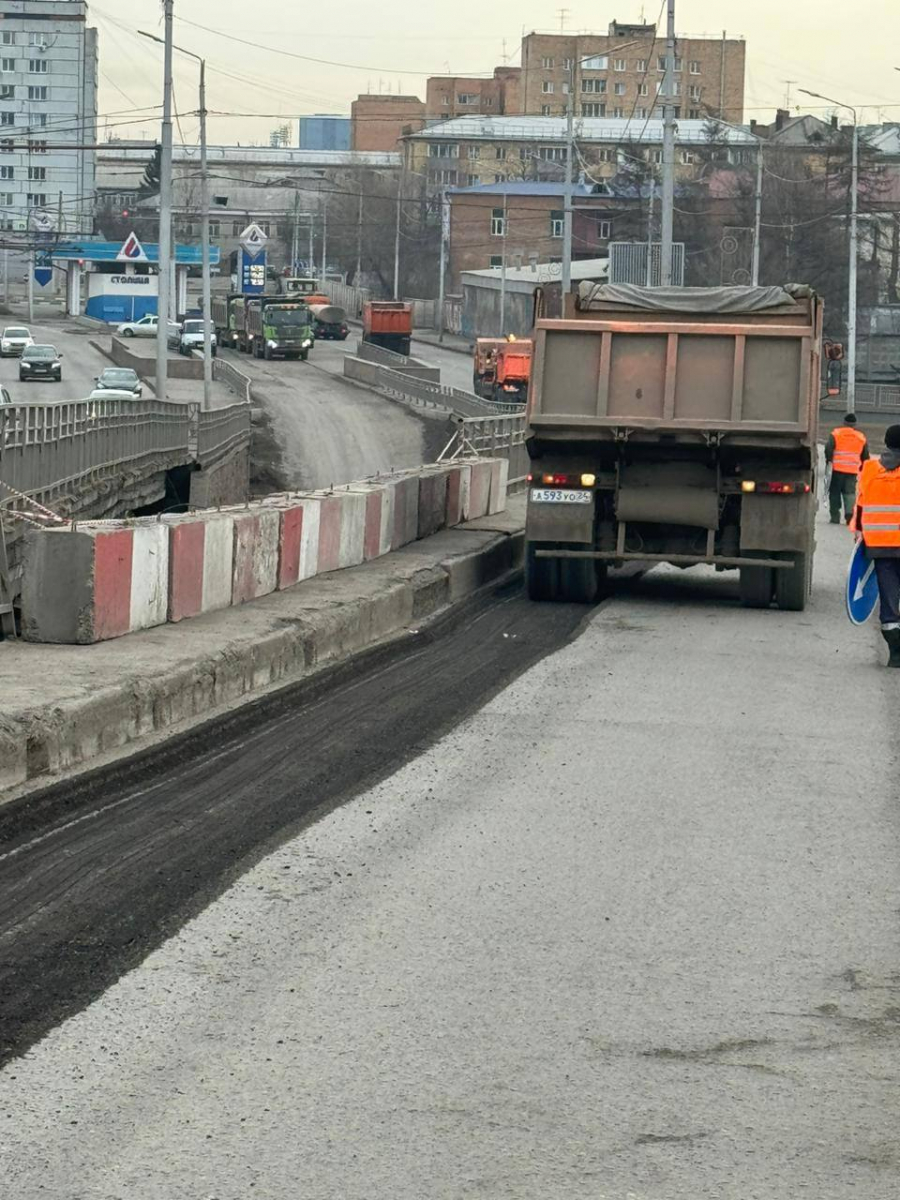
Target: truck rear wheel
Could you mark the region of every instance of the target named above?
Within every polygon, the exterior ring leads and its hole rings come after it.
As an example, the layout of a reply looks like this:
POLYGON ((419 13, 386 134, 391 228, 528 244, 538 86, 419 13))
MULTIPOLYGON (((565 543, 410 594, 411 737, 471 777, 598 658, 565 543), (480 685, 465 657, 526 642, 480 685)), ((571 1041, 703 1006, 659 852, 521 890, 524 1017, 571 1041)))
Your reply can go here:
POLYGON ((540 602, 557 600, 559 595, 560 560, 536 557, 536 550, 548 548, 541 544, 528 542, 526 546, 525 579, 527 596, 530 600, 540 602))
POLYGON ((775 598, 778 608, 783 611, 804 612, 811 588, 811 575, 809 555, 804 552, 788 552, 783 556, 787 559, 793 559, 795 566, 790 569, 778 569, 774 571, 775 579, 775 598))
POLYGON ((749 608, 767 608, 771 606, 775 587, 775 571, 769 567, 753 567, 745 566, 740 568, 740 599, 743 606, 749 608))
POLYGON ((590 604, 596 600, 598 588, 598 573, 595 559, 561 559, 559 563, 560 571, 560 590, 561 598, 571 603, 590 604))

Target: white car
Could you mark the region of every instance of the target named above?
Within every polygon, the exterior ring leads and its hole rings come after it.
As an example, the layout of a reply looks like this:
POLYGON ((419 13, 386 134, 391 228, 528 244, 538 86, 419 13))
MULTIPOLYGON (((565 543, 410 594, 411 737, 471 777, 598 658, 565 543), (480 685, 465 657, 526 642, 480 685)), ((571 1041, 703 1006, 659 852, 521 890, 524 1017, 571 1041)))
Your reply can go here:
POLYGON ((126 322, 118 325, 116 329, 117 334, 126 337, 155 337, 157 333, 159 320, 157 314, 148 314, 135 322, 126 322))
POLYGON ((108 388, 95 388, 86 399, 93 401, 120 400, 134 401, 139 398, 131 391, 108 388))
MULTIPOLYGON (((204 345, 204 323, 202 319, 192 319, 184 320, 181 326, 170 324, 168 342, 171 347, 178 350, 182 355, 189 355, 195 350, 203 351, 204 345)), ((211 341, 212 355, 215 356, 217 351, 217 339, 215 331, 211 329, 211 341)))
POLYGON ((29 329, 25 327, 9 326, 4 329, 0 338, 0 357, 20 356, 25 349, 33 345, 34 341, 29 329))

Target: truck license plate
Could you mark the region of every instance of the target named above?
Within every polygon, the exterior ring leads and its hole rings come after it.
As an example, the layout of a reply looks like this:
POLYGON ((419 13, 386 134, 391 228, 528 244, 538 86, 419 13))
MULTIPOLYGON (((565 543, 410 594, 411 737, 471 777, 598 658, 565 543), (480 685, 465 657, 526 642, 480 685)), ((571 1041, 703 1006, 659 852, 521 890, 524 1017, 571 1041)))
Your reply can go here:
POLYGON ((593 494, 590 490, 532 488, 530 495, 533 502, 548 503, 590 504, 593 500, 593 494))

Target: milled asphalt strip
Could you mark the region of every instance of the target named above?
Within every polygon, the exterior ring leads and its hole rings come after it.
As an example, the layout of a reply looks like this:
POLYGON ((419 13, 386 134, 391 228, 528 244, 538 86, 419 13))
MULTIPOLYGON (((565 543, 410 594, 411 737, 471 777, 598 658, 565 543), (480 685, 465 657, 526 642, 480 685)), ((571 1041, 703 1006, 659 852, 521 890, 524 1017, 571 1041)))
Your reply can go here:
POLYGON ((129 777, 126 764, 78 781, 75 802, 92 807, 36 834, 33 825, 26 842, 5 851, 0 882, 0 928, 4 946, 0 974, 0 1061, 18 1054, 60 1021, 88 1004, 270 850, 317 817, 394 770, 479 707, 510 680, 575 636, 589 611, 578 606, 535 606, 508 592, 473 603, 435 632, 426 630, 427 644, 396 643, 360 663, 356 675, 337 674, 325 694, 289 688, 261 702, 240 721, 211 723, 180 744, 177 739, 140 758, 139 777, 129 777), (116 795, 125 781, 129 795, 116 795))

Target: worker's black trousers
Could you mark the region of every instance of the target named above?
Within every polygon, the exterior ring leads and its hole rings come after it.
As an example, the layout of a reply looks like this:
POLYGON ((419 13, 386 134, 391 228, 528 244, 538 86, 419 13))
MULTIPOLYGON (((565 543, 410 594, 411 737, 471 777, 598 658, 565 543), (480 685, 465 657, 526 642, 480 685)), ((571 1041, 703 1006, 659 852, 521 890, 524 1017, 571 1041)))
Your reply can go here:
POLYGON ((857 484, 857 475, 837 471, 833 471, 829 487, 829 501, 831 522, 836 523, 840 521, 842 504, 845 518, 849 518, 854 508, 857 484))
POLYGON ((883 630, 900 628, 900 558, 878 558, 874 560, 880 596, 880 619, 883 630))

